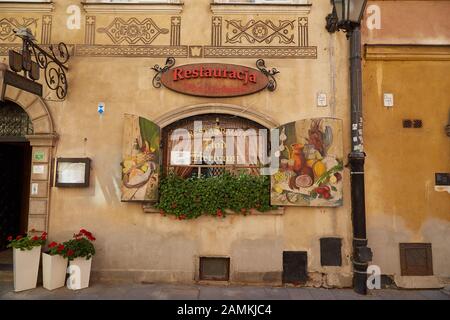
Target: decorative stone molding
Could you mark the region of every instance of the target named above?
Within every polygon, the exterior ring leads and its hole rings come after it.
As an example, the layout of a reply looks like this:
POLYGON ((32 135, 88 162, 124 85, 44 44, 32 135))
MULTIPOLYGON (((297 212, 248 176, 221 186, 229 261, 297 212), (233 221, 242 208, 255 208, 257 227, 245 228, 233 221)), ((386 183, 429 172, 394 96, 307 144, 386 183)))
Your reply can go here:
POLYGON ((183 7, 183 3, 166 3, 168 4, 160 3, 130 3, 126 4, 114 3, 96 3, 83 1, 82 4, 85 11, 89 14, 94 14, 98 13, 103 14, 122 14, 135 13, 162 14, 181 14, 183 7))
POLYGON ((265 4, 261 3, 257 4, 249 3, 211 3, 211 10, 213 14, 222 15, 260 14, 277 15, 308 15, 311 10, 311 4, 306 0, 305 0, 298 4, 265 4))
POLYGON ((36 12, 43 13, 48 13, 54 11, 54 3, 51 1, 45 1, 25 3, 26 2, 16 2, 10 1, 12 2, 0 2, 0 12, 5 13, 15 13, 19 12, 36 13, 36 12))
POLYGON ((16 88, 8 85, 5 94, 5 99, 9 100, 21 106, 28 115, 33 124, 34 135, 41 134, 53 134, 53 122, 49 113, 48 108, 43 100, 39 97, 32 94, 16 88))
POLYGON ((75 56, 102 57, 166 57, 170 56, 175 57, 188 57, 188 46, 163 46, 123 45, 75 45, 75 56))
POLYGON ((210 46, 205 46, 203 54, 205 58, 253 58, 253 57, 281 59, 317 59, 317 47, 296 47, 292 46, 278 47, 250 47, 252 46, 242 47, 222 46, 218 47, 210 46))
POLYGON ((39 232, 48 231, 50 194, 53 152, 53 149, 58 139, 58 135, 54 133, 54 128, 52 119, 48 108, 43 100, 37 96, 14 87, 8 86, 5 93, 5 99, 12 101, 22 107, 32 121, 34 134, 25 136, 32 148, 30 195, 28 222, 28 231, 34 229, 39 232), (33 171, 35 166, 40 166, 43 170, 38 172, 33 171))
POLYGON ((365 45, 365 60, 401 61, 446 61, 450 60, 450 45, 365 45))
MULTIPOLYGON (((22 50, 22 44, 20 43, 3 43, 1 44, 0 45, 0 56, 8 56, 9 52, 9 50, 13 50, 19 52, 22 50)), ((73 56, 75 51, 75 46, 72 44, 67 44, 67 46, 68 52, 70 56, 73 56)), ((51 52, 49 48, 50 44, 45 44, 41 45, 41 49, 42 48, 49 52, 51 52)), ((55 45, 56 44, 52 45, 55 46, 55 45)))
POLYGON ((153 120, 157 125, 163 128, 176 121, 192 116, 211 113, 226 114, 239 116, 256 122, 267 128, 276 128, 280 124, 270 117, 257 111, 244 107, 230 104, 212 103, 206 103, 208 104, 203 104, 188 106, 184 106, 168 112, 153 120))

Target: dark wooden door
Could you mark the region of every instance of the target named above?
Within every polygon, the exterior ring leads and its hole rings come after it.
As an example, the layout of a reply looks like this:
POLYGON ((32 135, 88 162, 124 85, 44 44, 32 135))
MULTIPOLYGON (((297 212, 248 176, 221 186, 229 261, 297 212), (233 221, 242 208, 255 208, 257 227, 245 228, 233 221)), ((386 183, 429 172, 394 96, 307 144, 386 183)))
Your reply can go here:
POLYGON ((0 145, 0 250, 5 249, 6 243, 6 237, 9 235, 17 235, 25 232, 27 227, 27 219, 29 195, 29 188, 31 160, 31 148, 28 142, 2 142, 0 145))

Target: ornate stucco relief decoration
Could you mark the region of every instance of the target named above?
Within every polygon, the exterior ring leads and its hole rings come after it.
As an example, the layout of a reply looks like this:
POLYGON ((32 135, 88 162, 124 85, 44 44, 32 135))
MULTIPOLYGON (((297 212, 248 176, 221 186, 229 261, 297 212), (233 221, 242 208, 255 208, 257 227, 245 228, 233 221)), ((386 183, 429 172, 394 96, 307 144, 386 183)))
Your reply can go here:
POLYGON ((176 16, 171 18, 171 30, 170 45, 173 46, 179 46, 181 41, 181 18, 176 16))
POLYGON ((18 40, 15 36, 14 29, 19 28, 29 28, 35 36, 36 34, 38 18, 21 18, 21 23, 19 18, 0 18, 0 41, 5 42, 18 42, 18 40))
POLYGON ((313 46, 309 46, 308 27, 308 17, 301 17, 283 20, 269 19, 252 19, 247 21, 236 19, 225 19, 219 16, 212 17, 212 29, 211 46, 205 46, 201 56, 214 58, 249 58, 257 56, 262 58, 317 59, 317 47, 313 46))
POLYGON ((92 45, 96 44, 95 43, 95 35, 96 17, 94 16, 88 16, 86 17, 85 36, 85 44, 92 45))
POLYGON ((270 20, 251 20, 246 23, 241 20, 226 20, 226 27, 227 31, 226 36, 226 43, 234 44, 235 43, 250 43, 248 44, 261 43, 270 44, 275 41, 279 44, 290 44, 294 43, 294 35, 293 33, 295 20, 279 20, 277 24, 270 20))
POLYGON ((169 33, 168 29, 158 27, 151 18, 147 18, 141 21, 133 17, 126 21, 120 18, 115 18, 111 24, 105 28, 100 28, 96 30, 100 33, 105 33, 111 39, 114 44, 120 44, 124 42, 131 44, 135 44, 139 43, 146 44, 150 44, 160 35, 169 33))
MULTIPOLYGON (((34 18, 23 17, 19 18, 0 18, 0 56, 8 56, 9 50, 14 50, 18 52, 22 49, 22 44, 20 39, 16 37, 14 33, 14 29, 21 28, 29 28, 34 36, 38 39, 37 35, 37 31, 39 26, 39 18, 34 18)), ((44 44, 49 44, 42 41, 50 40, 51 32, 51 18, 50 18, 50 22, 47 17, 51 17, 51 16, 44 15, 42 18, 42 28, 41 42, 44 44)))
POLYGON ((50 15, 44 15, 42 19, 42 29, 41 40, 41 44, 50 44, 51 42, 52 21, 52 16, 50 15))
POLYGON ((168 56, 183 57, 188 57, 188 46, 181 46, 181 17, 178 16, 170 17, 170 29, 162 27, 151 18, 139 19, 134 17, 127 19, 116 17, 105 27, 95 28, 99 17, 93 16, 86 16, 86 27, 85 44, 76 46, 76 55, 80 56, 143 57, 164 57, 168 56), (105 35, 108 40, 112 44, 96 44, 96 36, 105 35), (155 45, 156 40, 160 43, 166 39, 160 37, 164 35, 169 35, 167 45, 155 45))

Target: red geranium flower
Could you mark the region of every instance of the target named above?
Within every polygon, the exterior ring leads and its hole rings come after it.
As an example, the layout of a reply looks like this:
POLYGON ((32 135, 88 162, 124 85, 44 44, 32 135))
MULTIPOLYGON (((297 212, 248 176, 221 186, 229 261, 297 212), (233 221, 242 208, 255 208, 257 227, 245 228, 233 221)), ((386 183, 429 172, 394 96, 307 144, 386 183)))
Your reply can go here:
POLYGON ((49 248, 53 248, 58 245, 57 244, 56 242, 52 242, 49 244, 49 248))
POLYGON ((21 235, 18 235, 16 238, 16 240, 19 240, 23 238, 21 235))
POLYGON ((31 238, 33 239, 31 240, 35 241, 39 240, 39 237, 35 236, 31 238))
POLYGON ((60 246, 59 244, 57 248, 58 252, 62 252, 60 251, 64 250, 65 246, 62 244, 60 244, 60 246))
POLYGON ((67 256, 70 257, 74 254, 74 251, 70 249, 67 251, 67 256))
POLYGON ((7 237, 7 241, 12 241, 13 237, 11 235, 7 237))

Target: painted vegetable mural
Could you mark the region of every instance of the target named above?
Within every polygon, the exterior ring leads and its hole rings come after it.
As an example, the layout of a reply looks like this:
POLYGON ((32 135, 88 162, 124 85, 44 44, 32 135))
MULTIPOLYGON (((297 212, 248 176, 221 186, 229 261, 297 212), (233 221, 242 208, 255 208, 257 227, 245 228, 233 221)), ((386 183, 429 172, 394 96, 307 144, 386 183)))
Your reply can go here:
POLYGON ((122 170, 122 201, 158 201, 159 166, 160 152, 159 153, 160 137, 160 131, 159 127, 150 121, 144 118, 132 115, 125 115, 124 130, 123 153, 123 160, 121 164, 122 170))
POLYGON ((271 204, 287 206, 321 206, 334 207, 342 205, 343 150, 342 143, 342 121, 334 118, 318 118, 316 119, 307 119, 289 123, 280 127, 279 155, 280 163, 279 170, 271 178, 271 204))

